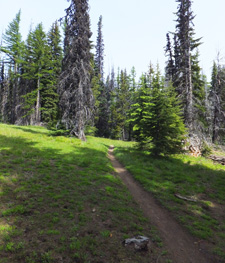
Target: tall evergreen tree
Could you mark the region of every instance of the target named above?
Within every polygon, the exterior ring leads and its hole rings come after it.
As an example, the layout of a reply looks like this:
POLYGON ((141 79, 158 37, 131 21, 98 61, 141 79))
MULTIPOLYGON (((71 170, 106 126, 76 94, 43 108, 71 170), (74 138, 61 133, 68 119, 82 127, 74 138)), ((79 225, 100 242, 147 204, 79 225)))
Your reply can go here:
POLYGON ((206 90, 205 92, 206 81, 203 76, 201 72, 201 69, 199 65, 199 54, 198 49, 195 54, 193 54, 191 58, 192 66, 191 64, 192 70, 193 91, 193 114, 195 117, 193 121, 194 126, 194 130, 200 134, 202 135, 198 135, 204 137, 204 133, 205 135, 209 125, 207 120, 206 97, 206 90))
POLYGON ((29 80, 29 88, 25 96, 24 95, 25 101, 25 108, 27 111, 27 115, 31 115, 31 124, 36 125, 41 124, 41 92, 44 86, 43 82, 47 73, 49 73, 47 67, 49 59, 48 54, 47 44, 47 40, 45 32, 44 32, 42 24, 38 24, 34 31, 30 31, 27 41, 26 48, 26 60, 25 71, 23 75, 25 78, 29 80))
POLYGON ((136 92, 136 94, 135 92, 136 98, 134 102, 131 106, 131 113, 129 121, 130 122, 132 127, 133 127, 133 131, 132 135, 135 140, 140 143, 140 147, 143 147, 145 144, 144 132, 144 128, 145 128, 142 121, 143 119, 144 114, 144 110, 146 106, 146 104, 150 103, 150 86, 147 82, 147 78, 146 74, 142 74, 140 81, 139 88, 136 92))
POLYGON ((64 47, 65 49, 65 56, 63 60, 63 70, 60 79, 61 79, 58 88, 60 99, 59 103, 61 115, 61 120, 66 129, 70 129, 70 134, 76 135, 79 139, 86 140, 84 132, 85 126, 92 118, 92 112, 94 104, 93 94, 91 88, 91 77, 90 79, 91 71, 91 51, 90 53, 91 46, 90 39, 91 35, 90 28, 90 21, 88 11, 88 0, 72 0, 70 6, 66 10, 66 27, 64 47))
POLYGON ((22 41, 22 37, 20 31, 21 10, 16 15, 15 19, 10 23, 7 29, 3 35, 3 43, 1 47, 0 46, 0 51, 5 54, 5 65, 7 65, 8 72, 9 76, 9 89, 8 93, 7 106, 8 110, 7 117, 10 123, 15 123, 16 119, 16 107, 18 103, 19 93, 19 82, 21 71, 21 67, 22 57, 24 49, 24 42, 22 41))
POLYGON ((221 66, 219 60, 218 63, 214 62, 212 72, 212 77, 210 93, 209 98, 210 101, 212 106, 212 140, 213 143, 224 143, 225 135, 225 82, 225 67, 221 66))
POLYGON ((96 75, 100 76, 100 79, 103 83, 104 77, 104 44, 103 39, 102 26, 103 28, 102 20, 102 16, 100 16, 98 24, 98 31, 96 47, 95 60, 95 67, 96 75))
POLYGON ((58 111, 58 104, 59 98, 57 92, 57 88, 59 76, 61 72, 62 55, 61 38, 58 22, 54 22, 47 36, 47 41, 48 45, 46 48, 46 55, 48 59, 46 61, 46 66, 45 64, 46 70, 45 75, 43 81, 43 87, 41 91, 41 96, 42 100, 41 103, 42 121, 50 127, 56 124, 57 117, 58 111))
POLYGON ((178 69, 180 70, 179 79, 179 84, 177 88, 178 93, 181 94, 183 102, 184 108, 184 117, 186 126, 187 126, 191 132, 193 129, 193 85, 192 80, 191 57, 191 52, 193 44, 193 29, 192 25, 194 17, 191 8, 191 0, 176 0, 178 3, 178 10, 176 14, 177 18, 176 33, 178 41, 179 58, 179 62, 178 69))
POLYGON ((174 34, 174 39, 173 48, 171 51, 171 46, 170 39, 167 34, 167 44, 166 51, 168 58, 166 72, 169 77, 168 79, 172 80, 173 84, 180 99, 182 107, 185 124, 188 129, 191 136, 202 138, 202 133, 207 129, 205 120, 206 116, 205 99, 206 99, 205 92, 205 83, 201 75, 198 58, 200 57, 197 49, 200 43, 201 38, 195 39, 194 25, 193 21, 195 16, 193 15, 192 6, 192 0, 175 0, 178 4, 178 9, 176 13, 177 18, 176 21, 176 30, 174 34))
POLYGON ((93 79, 94 86, 93 87, 96 92, 97 90, 96 103, 98 107, 95 113, 96 113, 96 120, 97 136, 104 137, 109 137, 109 113, 107 97, 107 92, 106 87, 104 83, 104 46, 103 39, 102 26, 103 28, 102 21, 102 16, 100 16, 98 24, 98 31, 96 45, 96 52, 94 58, 94 71, 95 75, 93 79))
POLYGON ((165 48, 165 53, 168 58, 168 59, 165 70, 166 76, 166 80, 169 81, 173 81, 174 79, 175 70, 174 59, 173 49, 169 33, 168 32, 166 36, 167 40, 167 44, 165 48))
POLYGON ((122 71, 118 71, 118 73, 115 83, 114 81, 114 86, 113 90, 111 94, 111 110, 110 121, 111 137, 115 139, 129 139, 129 125, 128 118, 131 105, 131 89, 130 76, 128 75, 126 70, 120 70, 122 71))

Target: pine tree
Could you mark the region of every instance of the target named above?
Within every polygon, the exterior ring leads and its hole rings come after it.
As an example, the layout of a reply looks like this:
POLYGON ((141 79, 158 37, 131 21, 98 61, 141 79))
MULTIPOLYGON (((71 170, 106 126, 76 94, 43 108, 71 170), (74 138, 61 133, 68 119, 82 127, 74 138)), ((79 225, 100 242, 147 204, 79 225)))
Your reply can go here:
POLYGON ((91 48, 90 37, 91 37, 89 16, 88 11, 88 0, 72 0, 70 6, 66 10, 66 28, 64 46, 65 52, 65 56, 63 60, 63 67, 58 88, 58 92, 60 97, 60 101, 59 103, 61 115, 61 121, 65 128, 70 130, 70 134, 76 135, 79 139, 86 140, 84 132, 86 123, 91 122, 94 103, 93 94, 91 88, 91 54, 90 50, 91 48))
POLYGON ((103 82, 104 80, 104 46, 103 39, 102 26, 103 28, 102 20, 102 16, 100 16, 98 24, 98 31, 96 47, 95 60, 95 72, 96 76, 99 76, 101 81, 103 82))
POLYGON ((221 66, 219 60, 218 63, 214 62, 212 72, 212 77, 210 93, 210 97, 209 99, 211 103, 212 107, 212 142, 215 143, 224 143, 225 135, 225 124, 224 126, 225 120, 225 67, 221 66))
POLYGON ((19 96, 19 81, 21 73, 21 65, 24 48, 24 42, 22 41, 22 37, 20 31, 21 10, 16 15, 15 19, 10 23, 6 31, 3 35, 3 43, 1 47, 0 46, 0 51, 6 55, 4 60, 7 67, 9 78, 9 88, 7 101, 7 105, 8 110, 7 114, 7 118, 10 123, 15 123, 17 117, 16 108, 18 104, 19 96))
POLYGON ((132 115, 133 119, 132 121, 135 121, 134 130, 136 132, 136 136, 142 147, 144 146, 150 149, 151 153, 156 156, 163 154, 171 154, 179 152, 182 150, 182 144, 184 139, 185 129, 181 115, 180 107, 178 105, 177 99, 172 87, 165 88, 165 84, 163 79, 160 75, 158 70, 153 76, 151 87, 147 88, 146 87, 145 81, 139 97, 139 103, 134 104, 135 110, 132 115))
POLYGON ((130 82, 130 77, 127 73, 126 70, 120 70, 122 71, 118 71, 118 73, 112 94, 111 106, 110 127, 111 133, 111 137, 114 139, 120 139, 125 140, 129 139, 129 125, 128 118, 130 113, 129 113, 131 105, 131 99, 130 101, 131 96, 130 87, 131 83, 130 82))
POLYGON ((45 71, 45 75, 43 79, 43 87, 41 91, 41 104, 42 122, 47 123, 49 127, 50 127, 56 124, 58 111, 58 104, 59 98, 57 93, 57 89, 58 81, 61 70, 62 55, 61 38, 60 33, 59 26, 56 21, 52 26, 47 36, 47 41, 48 45, 46 48, 46 54, 47 58, 45 67, 46 67, 45 71))
POLYGON ((168 81, 172 81, 174 80, 175 68, 174 61, 174 57, 172 45, 169 33, 168 32, 166 36, 167 38, 167 44, 165 48, 165 53, 168 58, 167 64, 165 70, 166 76, 166 80, 168 81))
POLYGON ((131 112, 129 122, 130 122, 132 127, 133 127, 133 131, 132 135, 134 139, 139 143, 141 149, 145 144, 144 130, 145 128, 143 124, 145 124, 143 122, 144 110, 147 104, 150 103, 150 87, 147 83, 147 78, 145 74, 142 74, 140 81, 140 85, 138 90, 135 92, 136 98, 135 102, 131 105, 131 112))
MULTIPOLYGON (((195 117, 194 114, 194 89, 196 85, 194 83, 193 75, 197 76, 194 72, 195 68, 194 69, 192 60, 194 56, 192 56, 193 52, 200 44, 200 39, 194 39, 194 32, 193 23, 194 17, 193 13, 191 9, 192 5, 192 0, 176 0, 178 3, 177 20, 175 36, 174 41, 174 53, 175 71, 173 81, 173 83, 177 91, 179 96, 182 100, 183 109, 184 113, 184 117, 185 123, 191 133, 194 129, 193 122, 195 117)), ((196 60, 195 63, 196 66, 196 60)))
POLYGON ((102 21, 102 16, 100 16, 98 24, 98 32, 96 44, 96 51, 94 59, 94 71, 95 75, 92 82, 93 84, 93 88, 95 91, 96 97, 95 95, 97 109, 96 112, 96 125, 97 131, 96 135, 102 137, 109 137, 109 113, 107 97, 107 92, 106 87, 104 83, 104 46, 103 39, 102 26, 103 28, 102 21))
POLYGON ((46 34, 43 29, 42 24, 38 24, 34 31, 30 31, 27 41, 26 48, 26 60, 25 71, 23 77, 29 80, 29 89, 24 97, 25 99, 25 104, 24 108, 27 110, 26 115, 31 115, 31 121, 30 119, 31 124, 35 125, 39 125, 41 122, 41 92, 44 86, 44 81, 46 74, 50 74, 47 67, 49 60, 48 48, 46 34))
POLYGON ((192 66, 191 64, 192 72, 193 92, 193 114, 195 117, 193 121, 196 133, 197 131, 199 135, 200 136, 204 137, 203 136, 208 128, 209 125, 207 121, 206 114, 207 116, 206 110, 207 112, 206 105, 206 93, 205 91, 206 81, 201 73, 201 69, 199 65, 199 54, 198 49, 195 54, 193 54, 191 58, 192 66))

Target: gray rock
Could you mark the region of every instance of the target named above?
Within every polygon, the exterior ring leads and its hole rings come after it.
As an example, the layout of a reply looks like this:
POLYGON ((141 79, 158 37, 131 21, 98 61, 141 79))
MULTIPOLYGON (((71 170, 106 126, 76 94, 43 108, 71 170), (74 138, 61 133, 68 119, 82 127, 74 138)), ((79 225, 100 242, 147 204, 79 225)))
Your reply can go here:
POLYGON ((123 242, 125 246, 125 247, 131 245, 133 245, 135 250, 148 250, 149 238, 144 236, 136 236, 138 237, 128 238, 130 239, 125 239, 123 242))

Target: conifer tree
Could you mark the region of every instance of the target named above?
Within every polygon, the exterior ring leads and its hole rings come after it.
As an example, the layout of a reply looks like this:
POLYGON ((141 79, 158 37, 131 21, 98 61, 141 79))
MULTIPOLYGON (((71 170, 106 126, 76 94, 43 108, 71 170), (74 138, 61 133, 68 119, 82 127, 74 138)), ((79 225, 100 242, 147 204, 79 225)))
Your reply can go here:
POLYGON ((90 39, 91 35, 90 28, 90 24, 88 10, 89 9, 87 0, 72 0, 70 6, 66 10, 66 28, 64 45, 65 53, 63 61, 63 67, 58 88, 60 99, 59 103, 61 116, 61 121, 65 128, 70 130, 70 134, 76 135, 79 139, 86 140, 84 132, 86 124, 91 121, 93 117, 92 114, 94 103, 93 94, 91 88, 91 51, 90 53, 91 46, 90 39))
POLYGON ((201 38, 195 39, 194 25, 193 21, 195 16, 193 15, 192 6, 192 0, 175 0, 178 4, 178 9, 176 13, 177 18, 176 21, 176 30, 174 34, 174 39, 172 51, 171 50, 171 46, 170 39, 167 34, 167 43, 166 52, 168 57, 167 68, 166 66, 167 79, 172 80, 173 85, 181 102, 184 120, 185 124, 189 131, 190 138, 187 140, 190 140, 192 145, 200 149, 201 145, 200 141, 204 138, 203 133, 206 133, 207 128, 205 100, 206 99, 205 90, 205 85, 204 78, 201 76, 198 58, 200 57, 197 49, 200 44, 201 38))
POLYGON ((147 83, 147 78, 146 74, 142 74, 140 81, 140 85, 138 90, 135 92, 136 98, 135 102, 131 105, 131 113, 129 121, 130 122, 132 127, 133 127, 133 131, 132 135, 135 140, 140 143, 140 147, 143 147, 145 143, 144 132, 144 128, 145 128, 143 124, 144 109, 145 109, 147 103, 150 103, 150 87, 147 83))
POLYGON ((168 81, 172 81, 173 83, 175 71, 174 58, 173 50, 171 41, 169 33, 168 32, 166 36, 167 38, 167 44, 165 48, 165 53, 168 58, 168 59, 165 70, 166 76, 166 80, 168 81))
POLYGON ((52 26, 47 36, 47 41, 48 45, 46 48, 46 54, 47 58, 45 68, 46 66, 46 72, 43 81, 43 87, 41 91, 41 96, 42 100, 41 103, 42 121, 50 127, 56 124, 58 111, 58 104, 59 98, 57 93, 57 89, 58 81, 61 70, 62 55, 61 40, 60 32, 58 23, 56 21, 52 26))
POLYGON ((206 90, 205 92, 206 81, 201 73, 201 69, 199 65, 199 54, 198 49, 195 54, 193 54, 191 58, 192 66, 191 64, 192 69, 192 73, 193 91, 193 114, 195 117, 193 121, 195 127, 195 131, 202 135, 204 135, 209 126, 206 115, 207 115, 206 110, 207 112, 206 105, 206 90))
POLYGON ((21 10, 16 15, 15 19, 10 23, 7 29, 3 35, 3 43, 1 47, 0 46, 0 51, 4 53, 5 57, 4 62, 7 67, 9 78, 7 105, 8 110, 7 114, 7 118, 10 123, 15 123, 17 115, 16 110, 16 105, 18 104, 19 96, 19 77, 21 73, 20 69, 21 67, 22 57, 24 49, 24 45, 20 31, 21 10))
POLYGON ((107 99, 107 92, 106 87, 104 83, 104 46, 103 39, 102 26, 103 28, 102 21, 102 16, 100 16, 98 24, 98 32, 96 44, 96 51, 94 59, 94 69, 95 75, 92 82, 94 84, 93 87, 97 96, 95 96, 96 102, 96 107, 98 104, 98 107, 95 113, 96 113, 96 120, 97 136, 104 137, 109 137, 109 111, 108 107, 109 105, 107 99))
POLYGON ((101 81, 103 82, 104 80, 104 44, 103 39, 102 26, 103 28, 102 20, 102 16, 99 17, 98 27, 98 31, 96 47, 95 60, 95 69, 96 75, 98 75, 99 76, 101 81))
POLYGON ((191 59, 192 41, 193 31, 192 22, 194 18, 193 14, 191 10, 191 0, 177 0, 178 4, 177 18, 176 33, 178 42, 179 58, 179 63, 178 68, 180 72, 179 77, 179 84, 177 88, 176 86, 178 92, 181 96, 183 101, 185 123, 191 132, 193 129, 193 87, 192 78, 191 59))
POLYGON ((218 60, 218 63, 214 62, 212 72, 212 77, 210 93, 210 97, 209 99, 211 103, 212 107, 212 142, 215 143, 224 143, 225 135, 225 131, 224 133, 225 127, 225 75, 225 67, 222 66, 218 60))
POLYGON ((181 115, 181 111, 175 94, 172 87, 165 88, 165 83, 158 70, 153 76, 151 86, 147 88, 144 80, 142 88, 139 96, 138 103, 134 104, 134 110, 132 114, 132 120, 134 123, 134 129, 137 139, 142 147, 145 147, 150 150, 152 154, 157 156, 161 154, 170 154, 180 152, 182 149, 185 131, 185 127, 181 115))
POLYGON ((42 24, 38 24, 34 31, 30 31, 27 41, 26 48, 26 60, 25 71, 23 77, 29 80, 29 86, 26 95, 24 96, 25 100, 25 105, 24 107, 27 111, 26 115, 31 115, 31 124, 35 125, 39 125, 41 122, 41 92, 44 85, 43 80, 44 82, 45 75, 49 73, 47 68, 49 57, 48 58, 47 40, 45 32, 44 32, 42 24))

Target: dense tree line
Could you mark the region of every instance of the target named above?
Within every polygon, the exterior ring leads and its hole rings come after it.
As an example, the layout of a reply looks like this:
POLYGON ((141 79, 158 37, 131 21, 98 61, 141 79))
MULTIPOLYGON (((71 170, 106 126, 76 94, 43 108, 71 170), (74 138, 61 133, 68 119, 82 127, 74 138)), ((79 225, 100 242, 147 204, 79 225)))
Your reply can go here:
POLYGON ((0 94, 1 110, 1 121, 14 124, 28 125, 26 124, 37 125, 44 123, 51 126, 56 123, 58 108, 58 101, 59 97, 56 91, 58 78, 61 68, 62 53, 60 32, 58 23, 55 22, 48 33, 45 33, 42 24, 38 24, 35 29, 31 29, 25 42, 22 39, 19 28, 21 12, 19 11, 15 18, 10 24, 3 37, 3 42, 1 48, 1 90, 0 94))
POLYGON ((92 132, 97 136, 118 139, 138 141, 141 147, 150 148, 156 155, 161 153, 170 153, 178 151, 182 148, 185 131, 192 144, 194 138, 199 139, 198 148, 205 141, 217 143, 223 143, 225 136, 224 120, 225 116, 225 68, 219 61, 214 62, 211 83, 207 83, 199 65, 199 53, 198 48, 201 44, 201 38, 196 38, 194 30, 194 17, 191 0, 175 0, 178 4, 174 33, 167 33, 165 51, 167 59, 164 76, 160 73, 159 66, 155 68, 151 65, 138 81, 134 67, 129 74, 126 69, 111 70, 109 75, 104 77, 104 51, 103 16, 99 18, 96 44, 94 51, 91 39, 90 22, 87 0, 72 0, 65 16, 61 21, 64 26, 64 45, 62 42, 59 23, 55 22, 46 34, 41 23, 29 32, 26 41, 23 41, 20 31, 20 11, 9 25, 2 38, 2 43, 0 47, 0 118, 1 122, 24 125, 44 125, 65 130, 85 141, 85 133, 92 132))

